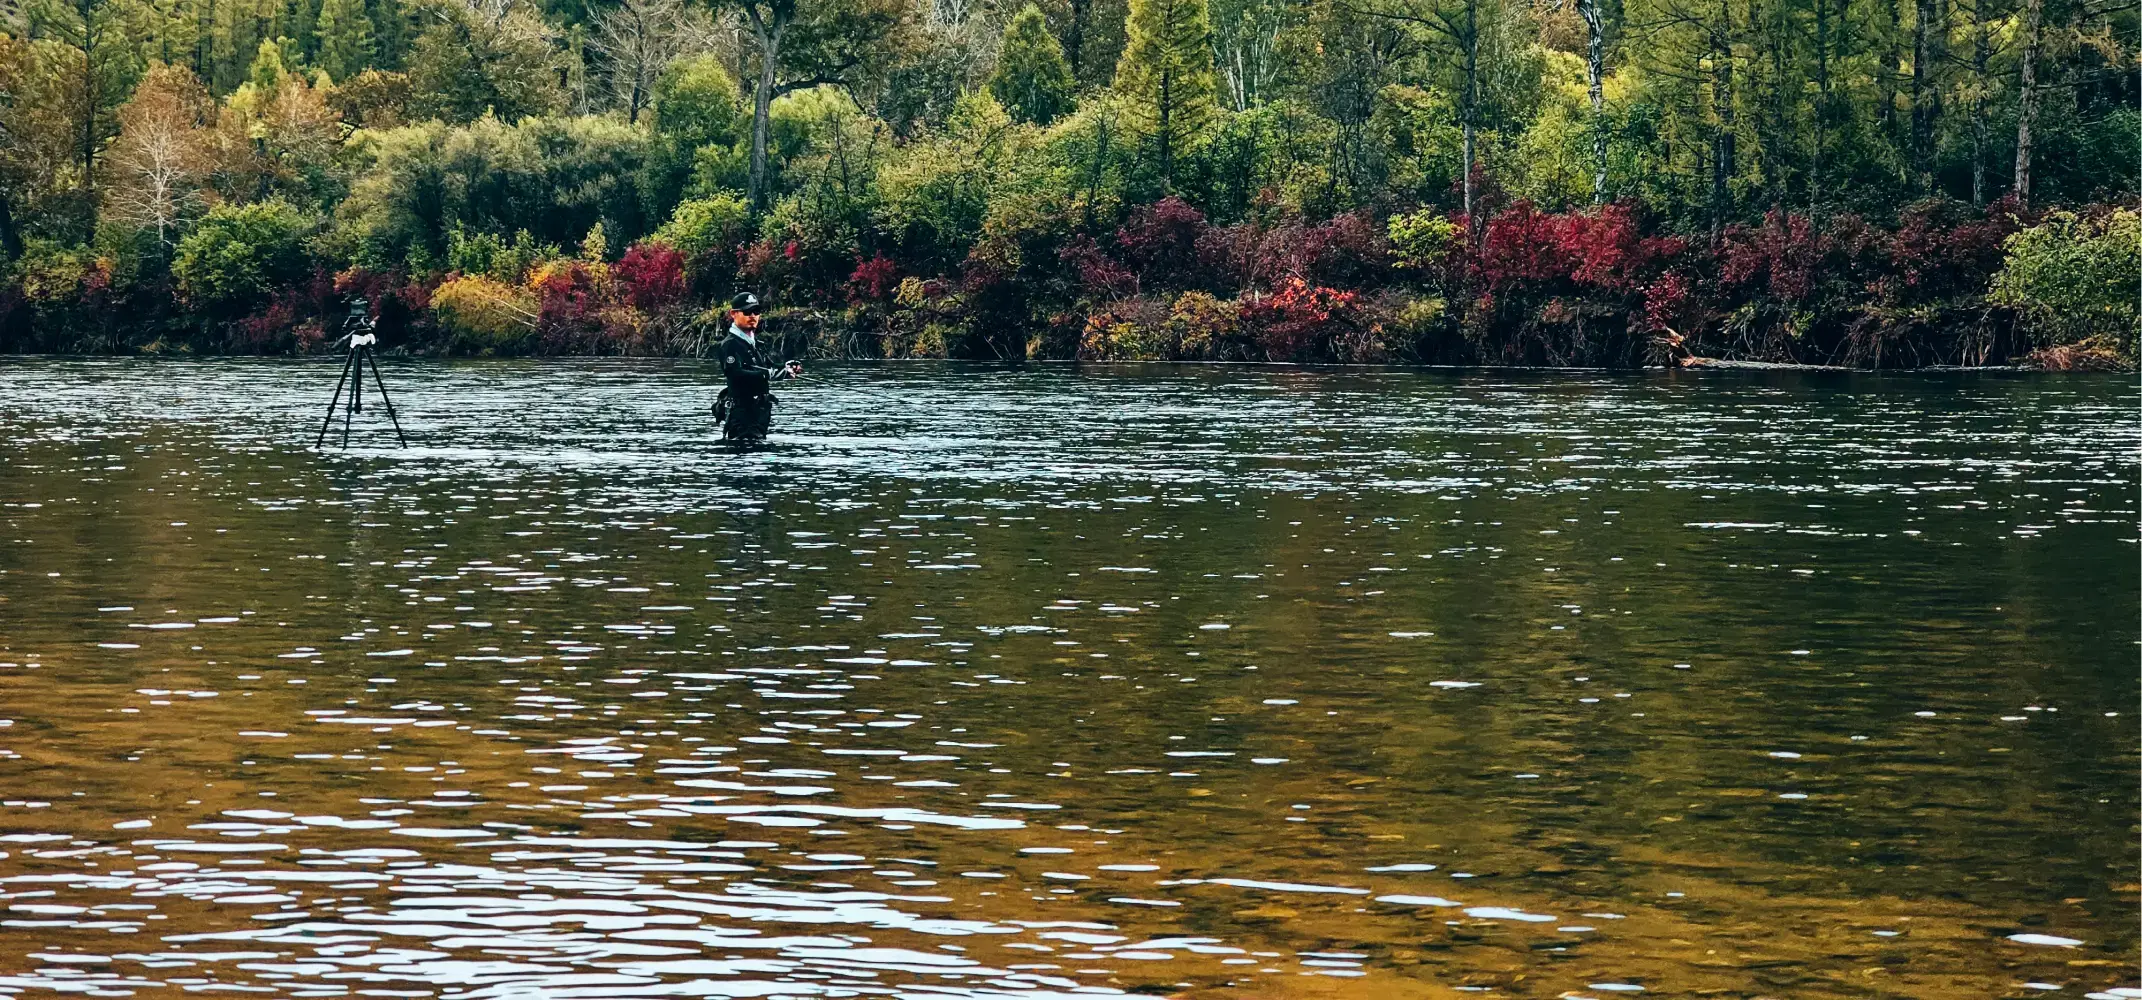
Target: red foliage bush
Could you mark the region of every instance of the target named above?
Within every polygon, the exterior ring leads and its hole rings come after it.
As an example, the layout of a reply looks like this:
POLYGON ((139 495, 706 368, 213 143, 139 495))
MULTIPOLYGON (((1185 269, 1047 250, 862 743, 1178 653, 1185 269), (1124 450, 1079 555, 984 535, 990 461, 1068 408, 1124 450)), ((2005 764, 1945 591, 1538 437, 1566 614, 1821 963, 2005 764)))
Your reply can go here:
POLYGON ((1380 285, 1389 279, 1393 263, 1384 225, 1364 211, 1339 215, 1319 225, 1306 228, 1301 236, 1308 280, 1321 284, 1358 288, 1380 285))
POLYGON ((1272 294, 1248 300, 1241 304, 1241 321, 1270 360, 1302 362, 1332 359, 1334 338, 1363 325, 1358 293, 1309 284, 1296 276, 1283 279, 1272 294))
POLYGON ((583 352, 615 346, 606 341, 599 311, 602 305, 593 273, 580 261, 555 261, 541 268, 533 286, 538 301, 535 331, 545 350, 558 353, 583 352))
POLYGON ((1536 212, 1530 201, 1520 201, 1507 212, 1491 219, 1475 263, 1476 274, 1489 295, 1544 287, 1570 277, 1570 263, 1559 247, 1557 217, 1536 212))
POLYGON ((1134 296, 1139 288, 1138 276, 1109 255, 1090 237, 1080 236, 1068 242, 1059 252, 1059 259, 1076 275, 1082 291, 1089 296, 1108 298, 1134 296))
POLYGON ((1887 241, 1888 264, 1897 279, 1891 290, 1900 298, 1911 301, 1925 301, 1983 290, 2003 264, 2005 240, 2026 224, 2011 194, 1988 208, 1979 219, 1958 218, 1957 206, 1929 201, 1905 209, 1898 229, 1887 241))
POLYGON ((650 312, 666 308, 681 299, 685 293, 687 281, 684 255, 674 248, 662 243, 640 243, 632 246, 610 269, 623 288, 625 300, 635 308, 650 312))
POLYGON ((1154 287, 1194 287, 1197 283, 1200 262, 1199 244, 1211 228, 1202 213, 1179 198, 1171 196, 1156 203, 1136 209, 1116 233, 1116 242, 1126 260, 1137 272, 1142 284, 1154 287))
POLYGON ((259 352, 274 350, 284 342, 298 322, 297 311, 290 295, 277 297, 261 310, 241 320, 237 326, 238 336, 249 349, 259 352))
POLYGON ((851 305, 882 304, 890 300, 900 280, 897 265, 879 252, 866 261, 858 256, 854 270, 850 273, 845 286, 846 295, 851 305))
POLYGON ((1627 295, 1654 281, 1673 260, 1686 252, 1686 242, 1676 237, 1645 237, 1631 205, 1609 204, 1589 213, 1542 214, 1527 201, 1520 201, 1490 222, 1475 263, 1475 275, 1491 295, 1540 292, 1596 291, 1627 295))
POLYGON ((1727 290, 1765 295, 1772 300, 1793 305, 1806 304, 1814 295, 1819 278, 1826 277, 1824 263, 1836 246, 1828 233, 1815 230, 1806 217, 1773 209, 1758 227, 1734 226, 1725 230, 1719 247, 1718 272, 1721 286, 1727 290))

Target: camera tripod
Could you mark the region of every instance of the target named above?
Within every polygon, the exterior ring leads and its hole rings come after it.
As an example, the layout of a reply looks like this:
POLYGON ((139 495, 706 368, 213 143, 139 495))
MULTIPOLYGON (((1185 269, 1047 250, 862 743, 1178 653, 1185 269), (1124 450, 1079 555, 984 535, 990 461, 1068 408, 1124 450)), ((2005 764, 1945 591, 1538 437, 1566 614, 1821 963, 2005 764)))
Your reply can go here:
POLYGON ((350 390, 344 412, 346 418, 341 444, 347 448, 351 426, 356 415, 363 412, 362 386, 365 367, 370 367, 381 401, 385 406, 401 446, 406 447, 407 443, 379 372, 373 350, 378 336, 367 327, 360 332, 353 332, 348 336, 349 350, 325 419, 316 442, 316 447, 322 447, 339 405, 343 399, 343 388, 346 383, 350 390))

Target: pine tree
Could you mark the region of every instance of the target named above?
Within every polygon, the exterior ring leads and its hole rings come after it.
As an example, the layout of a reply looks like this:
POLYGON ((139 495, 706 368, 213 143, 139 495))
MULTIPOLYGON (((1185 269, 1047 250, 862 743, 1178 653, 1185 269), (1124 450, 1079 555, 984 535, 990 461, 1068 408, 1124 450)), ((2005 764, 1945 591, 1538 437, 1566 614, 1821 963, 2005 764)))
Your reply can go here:
POLYGON ((263 39, 258 46, 255 58, 249 69, 248 79, 256 91, 263 94, 273 94, 278 90, 286 71, 281 49, 275 40, 263 39))
POLYGON ((1015 119, 1046 125, 1072 108, 1076 84, 1060 43, 1049 30, 1040 8, 1031 2, 1006 27, 997 66, 988 86, 991 92, 1015 119))
POLYGON ((287 37, 290 43, 287 54, 296 56, 294 64, 312 65, 316 60, 318 52, 318 21, 323 0, 288 0, 282 18, 281 34, 287 37))
POLYGON ((1218 114, 1216 74, 1212 55, 1209 10, 1206 0, 1132 0, 1126 25, 1127 43, 1116 69, 1114 88, 1128 99, 1130 124, 1151 148, 1163 185, 1172 185, 1175 158, 1190 150, 1218 114))
POLYGON ((385 70, 399 70, 404 68, 408 48, 414 34, 408 14, 399 0, 366 0, 373 33, 374 67, 385 70))
POLYGON ((316 62, 334 81, 348 81, 373 64, 375 50, 371 20, 366 11, 364 0, 324 0, 318 20, 319 54, 316 62))
MULTIPOLYGON (((100 199, 95 189, 98 157, 107 139, 117 130, 116 111, 133 88, 138 73, 137 54, 127 32, 133 9, 121 0, 67 0, 47 6, 36 24, 64 53, 54 66, 77 96, 70 109, 69 134, 74 144, 84 236, 95 232, 100 199)), ((7 143, 22 141, 19 136, 7 136, 7 143)))

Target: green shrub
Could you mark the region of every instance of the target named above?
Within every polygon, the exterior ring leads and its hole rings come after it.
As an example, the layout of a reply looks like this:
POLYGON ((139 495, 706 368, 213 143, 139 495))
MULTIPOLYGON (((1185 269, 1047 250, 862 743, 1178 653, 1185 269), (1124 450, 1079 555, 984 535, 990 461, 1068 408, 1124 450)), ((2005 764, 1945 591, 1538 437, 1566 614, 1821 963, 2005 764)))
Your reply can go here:
POLYGON ((178 245, 171 267, 181 293, 189 300, 213 309, 245 306, 273 290, 293 283, 305 275, 309 263, 304 244, 316 224, 311 216, 285 201, 273 200, 245 205, 221 206, 210 211, 178 245))
POLYGON ((1395 256, 1402 267, 1417 270, 1427 270, 1442 262, 1458 236, 1458 226, 1448 218, 1433 210, 1420 210, 1412 213, 1394 216, 1389 221, 1387 231, 1395 256))
POLYGON ((2088 217, 2065 211, 2052 212, 2039 225, 2017 232, 2006 240, 2007 257, 1992 286, 1992 300, 2016 308, 2046 334, 2065 341, 2108 336, 2120 345, 2122 353, 2133 358, 2138 317, 2138 285, 2142 285, 2142 214, 2124 208, 2088 217))
POLYGON ((505 284, 517 284, 537 262, 562 256, 562 251, 555 245, 538 245, 527 229, 519 230, 511 241, 495 233, 468 233, 458 223, 448 232, 445 267, 466 276, 487 276, 505 284))
POLYGON ((749 207, 743 198, 731 193, 723 193, 704 198, 689 199, 679 204, 669 222, 654 234, 654 239, 674 247, 696 262, 731 250, 743 241, 749 221, 749 207))
POLYGON ((648 142, 647 131, 607 118, 530 118, 510 126, 487 116, 460 128, 433 122, 393 129, 360 132, 351 143, 359 166, 348 198, 338 206, 336 243, 357 263, 376 270, 424 270, 447 256, 449 235, 457 224, 472 232, 510 233, 525 227, 539 244, 575 244, 598 222, 614 240, 636 239, 645 229, 640 185, 648 142))

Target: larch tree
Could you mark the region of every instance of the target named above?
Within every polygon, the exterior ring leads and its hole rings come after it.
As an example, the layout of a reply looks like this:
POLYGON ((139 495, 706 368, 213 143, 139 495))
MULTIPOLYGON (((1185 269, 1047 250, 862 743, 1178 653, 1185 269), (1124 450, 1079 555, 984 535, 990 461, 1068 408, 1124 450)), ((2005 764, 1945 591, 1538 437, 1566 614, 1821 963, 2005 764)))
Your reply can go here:
POLYGON ((1076 83, 1060 43, 1049 30, 1040 8, 1029 2, 1006 27, 996 68, 989 82, 990 91, 1014 119, 1046 125, 1070 110, 1075 102, 1076 83))
POLYGON ((94 233, 100 211, 96 182, 100 152, 117 127, 116 110, 126 99, 139 69, 135 45, 127 30, 134 11, 122 0, 49 0, 29 9, 30 36, 52 39, 63 47, 66 76, 72 93, 69 133, 75 152, 76 178, 85 233, 94 233))
POLYGON ((1116 68, 1114 89, 1125 98, 1129 119, 1126 123, 1147 147, 1163 186, 1172 189, 1176 159, 1192 149, 1219 113, 1209 8, 1206 0, 1133 0, 1126 24, 1127 42, 1116 68))
POLYGON ((273 39, 262 39, 256 49, 255 57, 248 70, 248 82, 259 92, 272 93, 278 90, 287 71, 280 46, 273 39))
POLYGON ((319 48, 317 63, 336 82, 349 81, 372 66, 375 58, 373 25, 362 0, 324 0, 317 25, 319 48))
POLYGON ((71 127, 77 102, 66 77, 51 66, 51 53, 28 41, 0 31, 0 94, 7 98, 0 101, 0 257, 12 260, 24 252, 22 225, 64 210, 64 176, 75 161, 71 127))
MULTIPOLYGON (((1478 146, 1493 54, 1493 30, 1503 15, 1501 0, 1362 0, 1357 7, 1347 0, 1334 0, 1335 9, 1405 24, 1426 35, 1443 57, 1434 61, 1455 71, 1456 108, 1460 134, 1460 164, 1461 210, 1471 220, 1477 207, 1478 146)), ((1484 236, 1486 226, 1474 223, 1468 231, 1474 239, 1484 236)))
POLYGON ((560 67, 554 31, 522 0, 443 0, 428 8, 429 20, 408 55, 408 68, 415 114, 435 116, 452 123, 470 122, 489 113, 509 123, 530 115, 555 113, 564 107, 568 68, 560 67))

